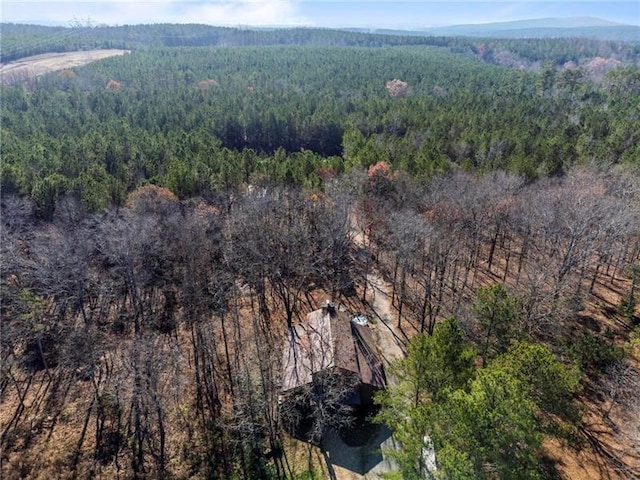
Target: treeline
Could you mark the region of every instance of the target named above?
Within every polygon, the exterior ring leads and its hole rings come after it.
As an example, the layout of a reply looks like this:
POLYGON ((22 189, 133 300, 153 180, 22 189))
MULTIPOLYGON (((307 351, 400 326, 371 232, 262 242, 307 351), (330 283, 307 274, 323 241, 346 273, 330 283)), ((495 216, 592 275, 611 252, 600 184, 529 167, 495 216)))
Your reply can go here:
MULTIPOLYGON (((2 200, 2 380, 1 384, 3 473, 8 479, 48 473, 64 478, 105 476, 203 478, 295 478, 296 465, 283 448, 283 425, 278 411, 283 333, 327 296, 372 316, 370 274, 382 275, 390 284, 397 331, 422 332, 410 343, 400 395, 394 386, 389 401, 402 414, 385 417, 404 444, 398 452, 406 479, 424 473, 424 435, 431 435, 441 470, 452 475, 456 466, 470 478, 487 477, 485 468, 526 478, 553 478, 553 466, 542 460, 542 438, 562 438, 578 444, 586 439, 603 449, 595 426, 581 416, 575 397, 584 387, 622 406, 638 400, 625 377, 611 374, 618 365, 633 370, 618 345, 638 321, 633 279, 640 259, 638 177, 627 171, 572 171, 564 178, 525 184, 521 178, 500 173, 483 176, 464 174, 438 176, 428 183, 417 183, 383 163, 327 183, 324 195, 293 188, 254 189, 181 202, 167 190, 150 185, 131 192, 124 207, 93 214, 72 197, 63 197, 50 222, 37 221, 28 198, 5 194, 2 200), (605 312, 612 321, 608 328, 599 322, 605 312)), ((608 451, 607 465, 624 473, 633 471, 627 462, 640 451, 608 451)), ((618 424, 619 446, 634 446, 623 435, 635 432, 633 422, 618 424)))
POLYGON ((584 77, 579 69, 561 73, 550 67, 535 73, 507 70, 440 49, 423 47, 356 48, 274 47, 149 49, 44 77, 32 84, 2 88, 3 160, 0 170, 2 191, 33 196, 41 216, 51 218, 58 197, 72 193, 93 210, 122 204, 128 192, 148 182, 164 186, 182 198, 252 183, 321 187, 324 178, 353 169, 360 169, 382 160, 416 178, 428 178, 435 173, 454 170, 483 171, 502 169, 531 179, 562 174, 571 165, 585 163, 635 163, 640 157, 639 122, 634 121, 640 96, 638 68, 613 69, 598 86, 584 77), (386 88, 388 81, 397 78, 407 83, 407 89, 399 96, 386 88))
POLYGON ((148 47, 252 46, 283 45, 350 46, 374 47, 406 45, 425 45, 446 46, 456 43, 452 40, 441 37, 422 37, 395 35, 373 34, 329 29, 307 28, 251 29, 191 24, 171 24, 77 27, 49 27, 34 25, 12 24, 2 24, 2 44, 0 48, 3 63, 41 53, 70 51, 101 48, 137 49, 148 47))
MULTIPOLYGON (((162 24, 146 25, 50 27, 35 25, 3 23, 2 27, 0 53, 3 63, 42 53, 111 48, 128 49, 133 50, 146 47, 303 45, 324 46, 351 46, 372 47, 414 45, 446 47, 454 53, 478 53, 478 46, 489 47, 489 51, 504 55, 508 53, 527 67, 534 63, 552 61, 559 65, 571 61, 578 63, 596 57, 612 58, 627 64, 637 64, 640 60, 640 44, 636 42, 620 42, 590 38, 548 39, 520 39, 472 38, 448 36, 418 35, 414 33, 397 31, 383 33, 311 28, 250 29, 191 24, 162 24)), ((483 55, 486 61, 501 63, 500 58, 483 55)))

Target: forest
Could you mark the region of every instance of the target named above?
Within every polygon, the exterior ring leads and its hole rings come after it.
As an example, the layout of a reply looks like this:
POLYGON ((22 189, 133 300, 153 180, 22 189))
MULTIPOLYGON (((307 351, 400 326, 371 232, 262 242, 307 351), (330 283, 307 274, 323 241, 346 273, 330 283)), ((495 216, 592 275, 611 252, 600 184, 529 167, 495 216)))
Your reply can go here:
POLYGON ((640 44, 636 41, 613 41, 591 36, 580 38, 531 38, 527 39, 473 38, 457 36, 420 35, 415 32, 393 31, 372 32, 310 28, 271 28, 253 29, 191 24, 122 25, 118 26, 94 25, 89 21, 84 24, 80 21, 69 27, 53 27, 7 23, 2 23, 0 53, 4 63, 30 56, 44 53, 83 50, 98 48, 118 48, 134 50, 151 47, 196 47, 294 45, 380 47, 385 46, 418 45, 443 47, 458 53, 479 52, 487 59, 494 54, 510 53, 521 62, 525 64, 548 61, 560 65, 570 61, 577 61, 598 56, 637 64, 640 57, 640 44))
POLYGON ((352 432, 358 423, 348 413, 336 419, 343 392, 304 391, 301 410, 288 411, 281 401, 282 349, 287 329, 327 299, 371 318, 377 330, 392 332, 402 356, 386 358, 389 381, 368 421, 391 429, 399 447, 387 453, 395 466, 390 478, 485 479, 506 478, 640 478, 640 160, 640 44, 583 39, 479 39, 390 35, 313 29, 249 30, 188 25, 59 28, 2 24, 2 62, 40 53, 93 48, 127 48, 128 54, 32 79, 3 79, 1 95, 1 295, 0 455, 2 478, 249 478, 298 479, 337 478, 317 442, 301 442, 290 435, 289 422, 311 422, 317 432, 352 432), (425 458, 425 448, 435 450, 436 470, 425 458), (381 298, 388 302, 389 314, 380 314, 381 298))

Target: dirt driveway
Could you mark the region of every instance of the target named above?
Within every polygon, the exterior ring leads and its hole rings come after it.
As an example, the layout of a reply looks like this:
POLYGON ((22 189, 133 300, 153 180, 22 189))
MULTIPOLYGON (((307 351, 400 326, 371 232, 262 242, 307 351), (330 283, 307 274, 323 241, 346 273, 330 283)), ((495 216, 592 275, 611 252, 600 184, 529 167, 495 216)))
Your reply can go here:
MULTIPOLYGON (((399 448, 390 430, 382 425, 377 425, 367 436, 367 442, 359 446, 347 445, 336 432, 329 432, 323 440, 322 448, 325 461, 329 470, 328 475, 331 480, 372 480, 382 478, 385 473, 397 471, 398 467, 393 459, 388 456, 384 451, 399 448)), ((376 273, 370 273, 367 278, 369 286, 368 302, 374 314, 373 333, 386 370, 392 361, 404 355, 404 335, 395 328, 390 297, 391 286, 387 283, 376 273)), ((387 373, 387 381, 393 383, 394 379, 387 373)))

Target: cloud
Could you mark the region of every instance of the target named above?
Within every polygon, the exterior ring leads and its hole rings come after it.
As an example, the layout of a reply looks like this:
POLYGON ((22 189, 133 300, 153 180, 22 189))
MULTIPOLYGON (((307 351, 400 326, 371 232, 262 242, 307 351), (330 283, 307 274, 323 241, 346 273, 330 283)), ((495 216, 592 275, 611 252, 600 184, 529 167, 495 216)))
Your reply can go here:
POLYGON ((547 17, 578 16, 591 16, 621 22, 638 24, 639 14, 638 1, 577 0, 557 0, 553 2, 546 0, 358 0, 0 0, 2 4, 2 22, 36 23, 68 25, 75 21, 85 22, 89 20, 94 24, 189 23, 203 23, 215 25, 292 26, 322 26, 413 27, 427 25, 446 25, 465 23, 477 23, 547 17))
POLYGON ((2 21, 7 22, 55 23, 67 25, 76 20, 81 21, 89 20, 94 24, 185 23, 202 23, 218 25, 307 25, 311 23, 300 11, 298 2, 290 0, 261 1, 257 0, 213 1, 147 0, 106 0, 98 1, 76 0, 24 0, 2 2, 2 21))
MULTIPOLYGON (((223 25, 304 25, 310 22, 300 13, 297 2, 285 1, 240 1, 238 2, 212 3, 193 4, 182 12, 175 12, 187 22, 223 25)), ((173 9, 177 6, 172 4, 173 9)))

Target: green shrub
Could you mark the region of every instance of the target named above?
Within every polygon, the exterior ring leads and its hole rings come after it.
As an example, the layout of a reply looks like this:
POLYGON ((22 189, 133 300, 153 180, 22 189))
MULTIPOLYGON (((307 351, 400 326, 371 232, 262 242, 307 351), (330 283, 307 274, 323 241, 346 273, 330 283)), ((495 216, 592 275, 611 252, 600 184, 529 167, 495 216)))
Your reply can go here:
POLYGON ((604 337, 599 337, 591 333, 587 333, 578 339, 571 347, 571 351, 580 367, 584 370, 589 370, 593 369, 600 370, 613 363, 620 361, 624 356, 624 350, 614 344, 612 339, 604 337))

